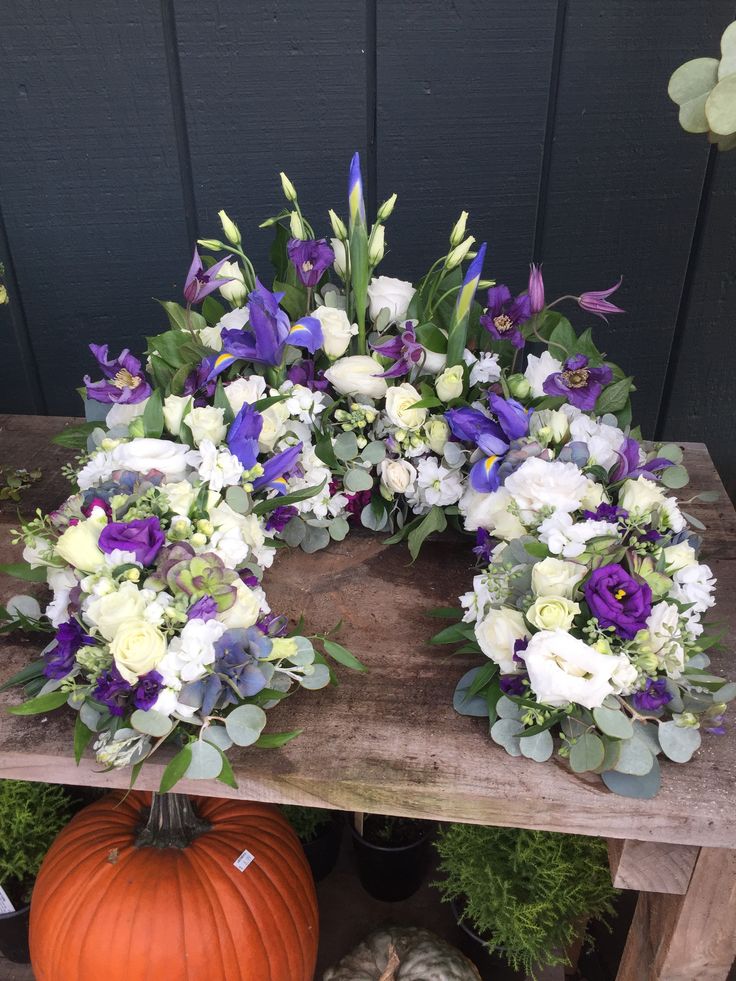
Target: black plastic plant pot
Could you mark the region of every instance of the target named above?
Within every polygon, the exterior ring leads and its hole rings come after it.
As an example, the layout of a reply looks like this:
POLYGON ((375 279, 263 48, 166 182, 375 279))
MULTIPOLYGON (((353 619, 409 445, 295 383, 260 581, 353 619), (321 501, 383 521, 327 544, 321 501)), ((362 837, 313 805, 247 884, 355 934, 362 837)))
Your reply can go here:
POLYGON ((459 929, 459 934, 457 946, 475 965, 483 981, 510 981, 517 978, 522 979, 524 975, 512 970, 503 955, 503 951, 499 949, 490 949, 486 943, 463 916, 463 903, 453 899, 451 903, 451 908, 459 929))
POLYGON ((6 959, 16 963, 30 963, 30 958, 28 942, 29 928, 29 917, 30 905, 26 905, 18 910, 0 915, 0 951, 6 959))
POLYGON ((343 820, 341 812, 336 812, 319 828, 317 836, 311 840, 303 844, 303 848, 310 865, 315 882, 321 881, 333 870, 337 862, 343 833, 343 820))
POLYGON ((396 847, 373 844, 360 836, 349 817, 360 882, 364 889, 376 899, 388 902, 397 902, 407 899, 417 891, 426 876, 432 858, 431 841, 436 828, 433 824, 413 843, 396 847))

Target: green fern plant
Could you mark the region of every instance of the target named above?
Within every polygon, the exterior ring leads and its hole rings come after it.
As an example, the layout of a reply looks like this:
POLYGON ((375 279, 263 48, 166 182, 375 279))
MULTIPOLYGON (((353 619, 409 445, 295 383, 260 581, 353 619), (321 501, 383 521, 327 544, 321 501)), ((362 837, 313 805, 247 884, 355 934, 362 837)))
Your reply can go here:
POLYGON ((441 831, 436 843, 444 879, 436 884, 446 902, 454 900, 466 919, 489 947, 502 953, 514 970, 522 969, 533 976, 534 967, 567 963, 564 951, 575 939, 588 917, 604 918, 613 913, 612 901, 616 893, 611 883, 605 842, 599 839, 525 830, 455 824, 447 826, 441 831))
POLYGON ((55 837, 71 816, 71 801, 66 791, 60 786, 11 780, 0 780, 0 884, 16 893, 16 898, 26 902, 29 898, 35 878, 45 855, 55 837))
POLYGON ((313 808, 296 805, 281 805, 282 811, 299 838, 304 843, 308 843, 317 837, 319 831, 323 826, 331 821, 333 812, 325 809, 313 808))

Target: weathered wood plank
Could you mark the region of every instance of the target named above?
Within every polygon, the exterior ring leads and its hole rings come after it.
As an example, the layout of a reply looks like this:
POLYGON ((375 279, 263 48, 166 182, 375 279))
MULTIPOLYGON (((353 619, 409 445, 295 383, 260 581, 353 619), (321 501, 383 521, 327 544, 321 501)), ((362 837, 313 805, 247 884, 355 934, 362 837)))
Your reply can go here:
POLYGON ((631 840, 608 839, 608 851, 613 885, 618 888, 661 893, 685 895, 698 855, 698 846, 673 845, 631 840))
MULTIPOLYGON (((721 737, 707 737, 693 762, 683 767, 663 762, 663 788, 655 801, 630 800, 611 795, 597 779, 576 777, 561 763, 538 764, 508 756, 490 741, 484 722, 455 715, 450 701, 457 679, 470 662, 426 643, 438 624, 425 615, 430 608, 455 602, 472 580, 469 548, 464 540, 430 544, 412 567, 404 550, 383 545, 381 537, 355 533, 326 551, 309 556, 298 552, 280 556, 266 583, 271 606, 295 618, 303 612, 311 630, 322 631, 344 618, 343 640, 370 669, 360 676, 341 669, 339 688, 295 695, 269 713, 272 731, 303 727, 303 736, 277 751, 245 750, 233 755, 239 790, 213 782, 189 782, 182 789, 192 792, 510 826, 538 828, 637 840, 736 847, 736 731, 721 737)), ((64 710, 43 719, 26 719, 0 714, 0 776, 107 786, 127 786, 127 773, 99 773, 89 757, 77 769, 71 755, 71 712, 64 710)), ((711 529, 705 555, 719 579, 718 619, 733 626, 736 609, 736 515, 723 493, 716 503, 689 505, 711 529)), ((45 435, 58 429, 60 421, 8 417, 0 434, 0 458, 14 460, 42 458, 46 452, 45 435)), ((721 486, 703 445, 688 445, 687 460, 693 480, 685 495, 721 486)), ((39 642, 4 642, 0 676, 7 677, 27 661, 39 642)), ((22 510, 52 506, 47 488, 37 485, 26 494, 22 510)), ((144 789, 157 787, 166 758, 144 767, 139 782, 144 789)), ((3 557, 10 557, 7 535, 15 514, 7 509, 0 514, 3 557)), ((3 580, 2 597, 18 591, 18 584, 3 580)), ((725 670, 731 655, 721 655, 714 663, 725 670)), ((7 705, 18 697, 4 692, 0 702, 7 705)))
POLYGON ((702 848, 686 896, 667 896, 643 892, 639 899, 617 976, 618 981, 726 981, 736 952, 736 851, 723 849, 702 848))

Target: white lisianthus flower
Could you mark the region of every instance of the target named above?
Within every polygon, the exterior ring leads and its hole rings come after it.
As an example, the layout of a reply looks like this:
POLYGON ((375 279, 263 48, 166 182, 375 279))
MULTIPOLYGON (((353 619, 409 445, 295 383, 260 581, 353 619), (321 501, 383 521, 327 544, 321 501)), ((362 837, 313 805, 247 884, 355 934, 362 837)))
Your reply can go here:
POLYGON ((538 531, 540 539, 554 555, 562 555, 566 558, 575 558, 581 555, 586 549, 586 545, 591 539, 599 537, 616 537, 618 533, 617 525, 609 522, 592 520, 574 523, 571 515, 563 512, 557 512, 540 524, 538 531))
MULTIPOLYGON (((215 644, 221 637, 225 630, 224 625, 217 619, 204 620, 196 618, 187 622, 179 635, 171 640, 164 667, 167 674, 172 671, 184 682, 194 681, 205 675, 207 666, 215 661, 215 644)), ((161 672, 165 681, 167 675, 161 672)))
POLYGON ((492 493, 478 492, 468 485, 459 502, 459 509, 464 518, 464 528, 468 531, 474 531, 481 528, 493 533, 494 537, 507 541, 517 538, 525 534, 525 529, 517 517, 509 508, 514 503, 511 495, 504 486, 492 493))
POLYGON ((375 321, 383 308, 388 309, 391 322, 399 321, 406 317, 409 305, 416 291, 410 282, 384 276, 373 278, 367 288, 369 304, 369 313, 371 320, 375 321))
POLYGON ((537 597, 526 612, 526 618, 529 623, 541 630, 569 630, 572 626, 575 616, 580 613, 580 607, 578 603, 561 596, 542 595, 537 597))
POLYGON ((424 353, 419 372, 422 375, 436 375, 444 370, 447 360, 446 353, 432 351, 425 346, 421 346, 424 353))
POLYGON ((509 608, 491 609, 475 626, 475 635, 482 652, 490 659, 498 664, 503 674, 511 674, 520 672, 520 664, 513 659, 515 642, 529 638, 529 632, 525 624, 523 615, 519 611, 509 608))
POLYGON ((114 468, 128 470, 144 474, 154 471, 161 473, 166 480, 180 480, 186 475, 188 446, 163 439, 144 437, 134 439, 129 442, 121 444, 114 448, 111 455, 114 468))
POLYGON ((345 279, 347 262, 345 243, 341 239, 335 238, 330 239, 335 258, 333 262, 333 267, 340 278, 345 279))
POLYGON ((135 684, 139 677, 154 669, 166 654, 166 640, 164 634, 156 627, 143 618, 126 621, 120 625, 110 645, 115 665, 123 678, 130 684, 135 684))
POLYGON ((221 491, 223 487, 238 484, 244 471, 239 459, 224 448, 218 449, 211 441, 204 439, 198 450, 188 452, 187 459, 190 464, 196 468, 201 479, 209 481, 211 491, 221 491))
POLYGON ((321 322, 323 338, 323 349, 330 359, 335 359, 341 357, 349 347, 352 337, 358 333, 358 324, 351 324, 345 311, 334 307, 320 306, 310 314, 321 322))
POLYGON ((675 679, 680 677, 684 668, 684 649, 682 645, 682 639, 680 621, 680 613, 678 608, 674 603, 660 602, 653 606, 646 622, 649 646, 670 678, 675 679))
POLYGON ((221 326, 219 324, 214 326, 208 325, 200 329, 197 336, 199 341, 208 348, 215 352, 221 351, 222 347, 221 326))
POLYGON ((338 359, 324 373, 326 378, 340 394, 351 395, 359 395, 375 399, 383 398, 386 394, 388 386, 386 380, 380 376, 383 370, 379 363, 373 358, 366 355, 356 355, 338 359))
POLYGON ((284 404, 290 416, 297 418, 306 425, 311 425, 317 416, 323 412, 326 406, 324 393, 317 391, 313 391, 304 386, 287 382, 281 388, 281 393, 289 396, 284 404))
POLYGON ((164 399, 163 406, 163 410, 164 424, 168 432, 177 437, 179 436, 183 417, 187 407, 192 401, 191 396, 183 396, 169 395, 164 399))
POLYGON ((532 568, 531 579, 532 590, 536 596, 552 595, 571 599, 577 586, 587 573, 587 568, 583 565, 550 557, 534 564, 532 568))
MULTIPOLYGON (((260 453, 273 453, 276 445, 286 432, 289 415, 289 410, 283 401, 269 406, 261 412, 262 426, 258 441, 260 453)), ((278 391, 274 391, 273 395, 278 395, 278 391)))
POLYGON ((589 480, 587 488, 581 500, 581 508, 590 511, 596 511, 599 505, 608 501, 605 489, 603 485, 593 480, 589 480))
POLYGON ((234 415, 237 415, 245 403, 253 404, 266 396, 266 380, 262 375, 254 375, 238 378, 224 387, 224 392, 234 415))
POLYGON ((660 507, 659 514, 660 527, 664 529, 668 529, 677 534, 685 529, 685 520, 675 499, 670 497, 665 497, 660 507))
POLYGON ((417 478, 417 469, 405 459, 383 459, 379 465, 379 474, 382 485, 391 493, 407 494, 412 492, 417 478))
POLYGON ((426 457, 419 461, 417 472, 417 488, 420 501, 430 506, 446 506, 456 503, 459 499, 463 491, 463 486, 461 474, 444 466, 434 457, 426 457))
POLYGON ((148 402, 148 398, 136 403, 119 403, 113 404, 107 414, 105 421, 108 428, 111 429, 117 426, 127 426, 134 419, 142 415, 148 402))
POLYGON ((70 565, 84 572, 95 572, 104 565, 104 554, 98 546, 98 541, 101 533, 107 522, 107 517, 101 509, 94 508, 91 516, 74 525, 70 525, 58 539, 55 548, 56 554, 70 565))
POLYGON ((85 612, 87 618, 105 640, 112 641, 120 627, 127 621, 142 619, 148 602, 152 600, 154 595, 152 590, 140 590, 133 582, 123 581, 116 590, 99 596, 88 603, 85 612))
POLYGON ((47 583, 53 594, 53 598, 46 608, 45 613, 54 627, 58 626, 69 619, 68 610, 70 593, 78 584, 77 578, 71 570, 65 569, 49 568, 47 572, 47 583))
POLYGON ((211 406, 193 407, 185 419, 191 431, 195 446, 199 447, 205 439, 218 446, 225 438, 228 429, 224 421, 224 409, 211 406))
POLYGON ((530 435, 537 439, 545 445, 552 443, 561 443, 567 440, 570 425, 568 415, 560 409, 555 410, 543 409, 532 413, 530 420, 530 435))
POLYGON ((262 605, 260 591, 251 589, 240 580, 236 580, 234 584, 237 593, 235 603, 226 611, 218 614, 218 619, 227 629, 240 628, 246 628, 254 625, 258 619, 262 605))
POLYGON ((531 387, 531 395, 536 398, 542 397, 546 394, 543 387, 544 382, 549 376, 562 370, 562 363, 551 355, 548 351, 544 351, 540 356, 528 355, 527 364, 524 376, 531 387))
POLYGON ((424 432, 427 442, 431 450, 439 456, 443 454, 446 445, 450 435, 450 431, 449 426, 446 421, 442 416, 431 416, 425 424, 424 432))
POLYGON ((688 542, 684 541, 677 544, 665 547, 662 551, 664 562, 664 571, 666 575, 671 575, 692 564, 697 564, 695 551, 688 542))
POLYGON ((692 604, 691 610, 695 613, 703 613, 715 604, 715 599, 712 594, 717 581, 713 576, 712 571, 708 565, 702 564, 695 564, 684 567, 675 573, 673 586, 670 592, 671 597, 685 604, 692 604))
POLYGON ((248 323, 249 317, 249 308, 246 304, 246 306, 234 309, 222 316, 216 326, 217 331, 225 329, 241 329, 248 323))
POLYGON ((223 263, 217 275, 217 279, 229 279, 233 281, 225 283, 219 287, 219 292, 224 298, 235 306, 241 306, 247 296, 247 292, 242 271, 236 262, 230 262, 228 261, 223 263))
POLYGON ((614 658, 615 664, 611 676, 611 681, 613 688, 613 693, 617 695, 630 695, 636 688, 639 675, 636 667, 631 663, 626 655, 623 653, 614 658))
POLYGON ((477 359, 471 355, 472 360, 465 359, 470 367, 469 382, 471 386, 492 384, 500 379, 501 375, 501 370, 498 359, 498 355, 486 352, 481 354, 477 359))
POLYGON ((214 532, 209 541, 200 548, 202 552, 212 552, 219 557, 227 568, 237 568, 244 562, 250 551, 249 546, 244 542, 238 529, 234 527, 226 529, 220 529, 214 532))
POLYGON ((518 505, 521 519, 526 523, 533 522, 537 513, 546 508, 550 508, 556 512, 568 513, 577 510, 588 488, 589 481, 575 464, 544 460, 538 457, 533 457, 528 459, 513 473, 506 478, 505 486, 518 505))
POLYGON ((617 427, 603 424, 584 414, 580 414, 570 422, 570 439, 587 444, 591 464, 599 465, 608 471, 618 460, 618 453, 626 437, 622 430, 617 427))
POLYGON ((445 403, 461 397, 463 389, 464 373, 462 365, 456 365, 446 368, 435 380, 435 390, 438 398, 445 403))
POLYGON ((642 475, 638 478, 625 480, 619 492, 619 506, 625 509, 633 520, 643 521, 652 519, 665 500, 665 494, 661 487, 652 479, 642 475))
POLYGON ((411 408, 412 405, 421 400, 421 395, 414 386, 409 383, 404 383, 390 387, 385 395, 385 413, 390 422, 398 428, 413 431, 418 429, 424 424, 428 413, 426 408, 411 408))
POLYGON ((531 687, 539 702, 555 707, 561 707, 571 703, 578 704, 589 709, 599 707, 607 695, 615 691, 611 679, 614 672, 620 666, 616 658, 601 653, 565 631, 566 630, 541 631, 533 635, 523 655, 531 687))

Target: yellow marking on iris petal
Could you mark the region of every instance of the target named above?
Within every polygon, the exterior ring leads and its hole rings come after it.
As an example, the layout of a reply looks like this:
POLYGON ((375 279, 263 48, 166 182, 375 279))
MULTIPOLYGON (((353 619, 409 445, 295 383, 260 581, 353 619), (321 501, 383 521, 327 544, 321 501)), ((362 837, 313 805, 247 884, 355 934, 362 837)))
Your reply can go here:
POLYGON ((218 368, 225 364, 231 363, 236 360, 234 356, 227 353, 218 355, 214 364, 214 367, 218 368))
POLYGON ((277 485, 282 487, 285 489, 287 485, 285 478, 281 477, 277 477, 271 483, 273 487, 277 485))
POLYGON ((474 277, 471 281, 465 284, 460 292, 457 305, 456 316, 457 321, 461 321, 468 313, 477 288, 479 277, 474 277))
POLYGON ((292 326, 290 333, 292 334, 298 331, 309 331, 308 327, 301 323, 297 323, 292 326))
POLYGON ((623 588, 619 588, 614 594, 615 599, 619 601, 623 599, 627 595, 625 590, 623 588))
POLYGON ((485 468, 486 474, 489 474, 494 464, 498 458, 496 455, 488 457, 485 461, 485 468))
POLYGON ((351 218, 355 221, 360 213, 361 197, 362 199, 360 183, 356 182, 350 192, 349 199, 349 203, 351 218))

